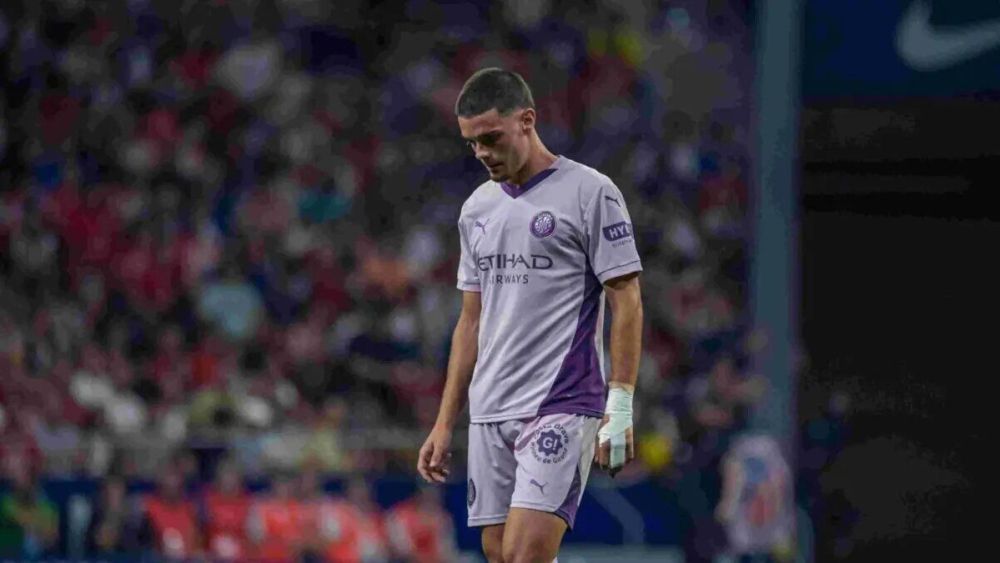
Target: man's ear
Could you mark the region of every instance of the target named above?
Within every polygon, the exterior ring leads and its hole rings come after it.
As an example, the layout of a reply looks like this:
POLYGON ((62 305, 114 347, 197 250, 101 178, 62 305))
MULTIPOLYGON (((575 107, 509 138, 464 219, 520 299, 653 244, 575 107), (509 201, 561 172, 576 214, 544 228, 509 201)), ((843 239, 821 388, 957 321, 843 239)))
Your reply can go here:
POLYGON ((531 130, 535 128, 536 114, 534 108, 526 108, 522 113, 520 123, 522 131, 526 133, 531 130))

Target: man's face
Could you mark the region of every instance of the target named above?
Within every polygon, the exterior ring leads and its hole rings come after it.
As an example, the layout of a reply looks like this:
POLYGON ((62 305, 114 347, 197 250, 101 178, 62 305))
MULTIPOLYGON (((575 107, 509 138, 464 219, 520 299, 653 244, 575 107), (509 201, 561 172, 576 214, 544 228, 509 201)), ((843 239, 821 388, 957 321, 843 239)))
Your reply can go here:
POLYGON ((529 147, 529 135, 534 123, 534 111, 530 109, 520 109, 513 111, 508 116, 503 116, 494 108, 489 111, 469 118, 459 117, 458 121, 462 136, 474 152, 476 158, 486 166, 491 180, 499 182, 506 181, 522 167, 527 159, 529 147))

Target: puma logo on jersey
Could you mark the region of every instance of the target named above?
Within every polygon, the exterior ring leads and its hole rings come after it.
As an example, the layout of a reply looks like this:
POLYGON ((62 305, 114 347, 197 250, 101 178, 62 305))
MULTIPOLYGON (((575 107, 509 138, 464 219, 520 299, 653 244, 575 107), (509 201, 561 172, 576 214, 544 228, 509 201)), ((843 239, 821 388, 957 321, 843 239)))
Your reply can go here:
POLYGON ((540 492, 544 495, 545 494, 544 487, 548 485, 546 484, 542 484, 531 478, 530 483, 530 484, 534 485, 539 488, 540 492))
POLYGON ((486 234, 485 231, 486 224, 488 223, 489 219, 486 219, 486 221, 482 221, 478 220, 475 221, 475 227, 477 227, 481 228, 484 235, 486 234))
POLYGON ((605 195, 604 198, 609 201, 613 202, 615 204, 620 208, 621 208, 621 204, 618 199, 605 195))

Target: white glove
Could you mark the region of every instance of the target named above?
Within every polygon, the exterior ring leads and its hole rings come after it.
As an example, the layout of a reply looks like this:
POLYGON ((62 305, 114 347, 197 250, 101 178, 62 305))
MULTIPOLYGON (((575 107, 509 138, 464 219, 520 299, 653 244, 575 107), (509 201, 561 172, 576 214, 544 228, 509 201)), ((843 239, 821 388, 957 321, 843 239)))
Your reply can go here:
POLYGON ((627 448, 626 435, 627 430, 633 426, 632 403, 633 393, 621 387, 614 387, 609 390, 605 415, 609 418, 599 430, 598 435, 598 448, 610 441, 609 470, 613 473, 625 465, 627 448))

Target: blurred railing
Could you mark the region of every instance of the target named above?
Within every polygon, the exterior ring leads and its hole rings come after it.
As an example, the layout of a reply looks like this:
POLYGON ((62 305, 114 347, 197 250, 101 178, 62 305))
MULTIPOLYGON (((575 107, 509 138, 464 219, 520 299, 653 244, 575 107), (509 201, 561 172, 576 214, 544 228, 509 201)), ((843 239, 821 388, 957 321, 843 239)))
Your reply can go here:
MULTIPOLYGON (((233 456, 251 473, 266 473, 273 470, 298 468, 306 456, 305 449, 310 435, 308 431, 297 428, 288 430, 246 431, 197 431, 184 440, 169 440, 143 435, 128 436, 90 435, 73 447, 41 448, 44 472, 55 477, 87 475, 100 478, 113 470, 140 477, 152 477, 179 453, 186 452, 216 456, 226 454, 233 456)), ((415 465, 416 455, 427 435, 426 430, 409 428, 346 429, 337 436, 335 447, 348 457, 389 455, 401 462, 408 459, 415 465)), ((456 467, 464 464, 467 439, 467 430, 457 430, 452 443, 456 467)))

